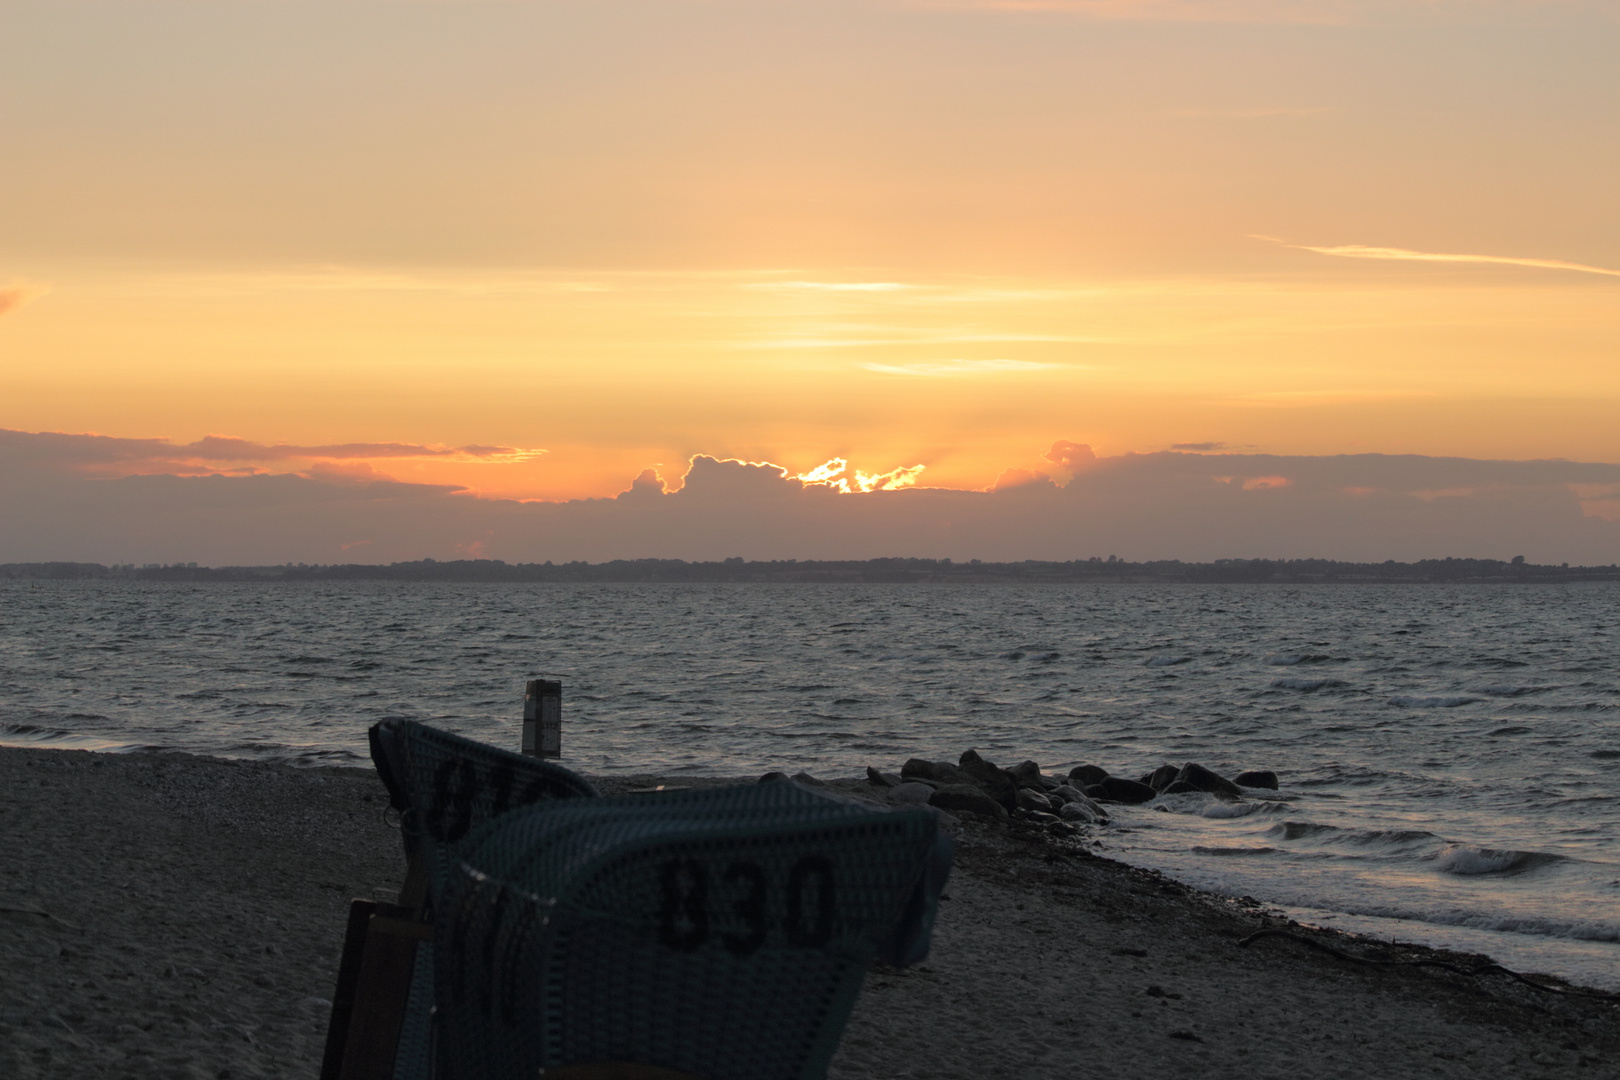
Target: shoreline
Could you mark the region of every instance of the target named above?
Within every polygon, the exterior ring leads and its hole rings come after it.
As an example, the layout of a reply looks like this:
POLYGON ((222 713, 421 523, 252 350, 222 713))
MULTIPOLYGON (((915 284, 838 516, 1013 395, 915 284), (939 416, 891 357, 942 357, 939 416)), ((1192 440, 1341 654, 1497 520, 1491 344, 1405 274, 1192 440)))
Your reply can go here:
MULTIPOLYGON (((1497 972, 1470 979, 1435 963, 1479 967, 1479 958, 1298 927, 1262 905, 1206 894, 1159 874, 1090 854, 1083 841, 965 819, 955 826, 959 852, 928 960, 910 970, 872 970, 828 1075, 837 1079, 1018 1077, 1055 1068, 1129 1078, 1190 1071, 1208 1077, 1620 1077, 1620 1006, 1612 999, 1539 992, 1497 972), (1359 965, 1307 944, 1403 962, 1359 965)), ((370 768, 305 768, 168 753, 134 754, 0 747, 0 832, 10 840, 0 891, 0 1073, 10 1077, 312 1077, 317 1073, 348 901, 355 896, 390 899, 404 870, 398 835, 383 822, 386 795, 370 768)), ((592 777, 604 789, 734 782, 713 778, 592 777)), ((854 779, 829 781, 835 791, 882 800, 854 779)))

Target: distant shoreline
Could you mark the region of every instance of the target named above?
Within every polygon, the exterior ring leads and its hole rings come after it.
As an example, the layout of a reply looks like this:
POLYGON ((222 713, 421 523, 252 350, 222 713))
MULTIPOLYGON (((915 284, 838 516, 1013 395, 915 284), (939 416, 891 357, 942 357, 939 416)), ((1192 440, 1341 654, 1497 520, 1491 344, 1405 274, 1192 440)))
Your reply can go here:
POLYGON ((500 560, 413 561, 388 564, 351 564, 206 567, 191 563, 133 565, 68 562, 0 563, 0 580, 60 580, 242 582, 256 583, 359 581, 510 583, 823 583, 888 584, 1086 584, 1090 583, 1187 584, 1258 583, 1287 584, 1555 584, 1620 580, 1620 565, 1596 566, 1541 565, 1515 560, 1448 558, 1412 562, 1355 563, 1318 559, 1225 559, 1203 564, 1168 560, 1137 562, 1106 560, 991 562, 914 558, 746 561, 740 558, 703 562, 666 559, 617 560, 601 563, 506 563, 500 560))

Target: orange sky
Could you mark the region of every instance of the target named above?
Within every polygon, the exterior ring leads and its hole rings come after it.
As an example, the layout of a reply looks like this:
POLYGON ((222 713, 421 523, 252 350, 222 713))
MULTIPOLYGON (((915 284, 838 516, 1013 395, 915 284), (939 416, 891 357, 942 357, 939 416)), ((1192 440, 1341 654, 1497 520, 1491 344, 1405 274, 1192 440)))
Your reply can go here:
POLYGON ((390 476, 531 499, 614 494, 648 466, 677 481, 694 453, 779 463, 798 473, 840 456, 870 474, 921 464, 920 484, 984 489, 1007 467, 1037 469, 1054 439, 1077 440, 1107 455, 1198 443, 1275 454, 1399 453, 1620 462, 1620 127, 1620 23, 1611 4, 1525 0, 1108 0, 1041 3, 411 2, 63 2, 5 4, 0 20, 0 428, 192 441, 213 433, 265 444, 495 446, 529 453, 265 458, 239 467, 390 476))

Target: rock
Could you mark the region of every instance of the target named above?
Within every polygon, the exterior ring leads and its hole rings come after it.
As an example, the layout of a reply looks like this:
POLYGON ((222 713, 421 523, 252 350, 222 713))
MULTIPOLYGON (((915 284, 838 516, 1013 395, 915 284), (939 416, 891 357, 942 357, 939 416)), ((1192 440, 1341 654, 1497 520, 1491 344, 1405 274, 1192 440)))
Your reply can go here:
POLYGON ((948 811, 966 811, 1004 819, 1009 813, 1002 804, 975 784, 947 784, 933 791, 928 800, 929 804, 948 811))
POLYGON ((929 781, 939 784, 972 784, 975 779, 962 769, 947 762, 935 762, 917 758, 908 760, 901 769, 901 780, 918 780, 929 781))
POLYGON ((1268 770, 1252 770, 1239 773, 1233 780, 1238 785, 1242 787, 1278 790, 1278 779, 1276 773, 1268 770))
POLYGON ((1078 785, 1082 790, 1086 787, 1100 783, 1109 777, 1107 771, 1095 765, 1080 765, 1071 769, 1068 776, 1071 781, 1079 781, 1078 785))
POLYGON ((1006 771, 1019 788, 1041 792, 1045 790, 1043 779, 1039 766, 1035 762, 1027 760, 1006 771))
POLYGON ((889 797, 896 803, 921 805, 928 803, 936 790, 933 786, 922 782, 910 781, 889 789, 889 797))
POLYGON ((1117 777, 1109 777, 1100 783, 1086 788, 1084 794, 1091 799, 1105 799, 1112 802, 1134 805, 1149 802, 1159 794, 1152 787, 1128 779, 1117 777))
POLYGON ((1090 824, 1097 823, 1101 818, 1100 813, 1092 810, 1090 800, 1065 803, 1057 813, 1062 820, 1073 822, 1078 821, 1090 824))
POLYGON ((1091 812, 1093 816, 1106 819, 1106 815, 1101 806, 1073 787, 1066 787, 1050 794, 1049 799, 1063 792, 1063 806, 1077 803, 1091 812))
POLYGON ((1165 764, 1154 770, 1144 782, 1156 790, 1162 792, 1177 779, 1180 771, 1173 765, 1165 764))
POLYGON ((866 771, 868 782, 876 787, 885 788, 894 788, 903 782, 898 778, 880 771, 872 766, 867 766, 866 771))
POLYGON ((1242 798, 1242 790, 1235 784, 1216 773, 1198 764, 1189 762, 1184 765, 1176 777, 1177 782, 1190 784, 1199 790, 1237 798, 1242 798))
POLYGON ((1058 823, 1061 819, 1051 813, 1039 811, 1031 811, 1024 815, 1024 819, 1037 824, 1048 825, 1058 823))
POLYGON ((1056 777, 1042 774, 1041 781, 1043 787, 1048 793, 1060 786, 1065 784, 1066 780, 1056 777))
POLYGON ((1078 832, 1078 828, 1073 823, 1065 821, 1055 821, 1047 824, 1047 831, 1053 835, 1062 836, 1070 836, 1074 835, 1078 832))
POLYGON ((1016 792, 1016 800, 1018 808, 1028 810, 1049 813, 1054 810, 1052 803, 1046 796, 1028 788, 1018 788, 1016 792))
POLYGON ((1171 795, 1186 793, 1203 793, 1201 789, 1189 783, 1181 781, 1175 781, 1168 785, 1163 789, 1162 794, 1171 795))
POLYGON ((970 749, 963 753, 960 760, 960 771, 1009 811, 1017 809, 1017 785, 1008 773, 970 749))
POLYGON ((824 781, 819 780, 806 772, 802 771, 793 775, 791 779, 802 784, 813 786, 826 786, 824 781))
POLYGON ((790 778, 784 772, 778 771, 773 771, 765 774, 759 778, 758 783, 763 783, 786 780, 790 778))

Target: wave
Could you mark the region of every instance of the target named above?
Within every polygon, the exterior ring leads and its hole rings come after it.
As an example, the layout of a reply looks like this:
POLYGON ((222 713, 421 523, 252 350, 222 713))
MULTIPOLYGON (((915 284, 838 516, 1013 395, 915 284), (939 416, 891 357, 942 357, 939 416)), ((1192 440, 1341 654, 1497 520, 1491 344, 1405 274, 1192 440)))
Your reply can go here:
POLYGON ((1275 853, 1277 849, 1265 846, 1251 847, 1229 846, 1211 846, 1195 845, 1191 850, 1197 854, 1217 856, 1232 856, 1263 855, 1275 853))
POLYGON ((1487 685, 1479 688, 1479 693, 1500 697, 1517 697, 1542 692, 1552 687, 1533 686, 1487 685))
POLYGON ((1392 852, 1443 841, 1441 837, 1425 830, 1363 830, 1305 821, 1284 821, 1272 826, 1266 833, 1285 841, 1309 840, 1340 845, 1387 848, 1392 852))
POLYGON ((1514 933, 1587 942, 1620 943, 1620 924, 1593 920, 1565 919, 1461 909, 1423 910, 1372 904, 1347 904, 1343 908, 1344 913, 1357 916, 1392 919, 1503 933, 1514 933))
POLYGON ((1344 680, 1329 678, 1320 678, 1314 679, 1289 677, 1273 679, 1270 685, 1275 688, 1290 689, 1306 692, 1313 692, 1320 689, 1340 687, 1348 685, 1344 680))
POLYGON ((1161 655, 1152 657, 1143 662, 1143 666, 1156 668, 1179 665, 1191 662, 1191 656, 1173 656, 1161 655))
POLYGON ((1399 707, 1412 708, 1449 708, 1478 702, 1479 698, 1467 695, 1436 695, 1432 696, 1396 695, 1388 699, 1388 704, 1399 707))
POLYGON ((1502 875, 1520 874, 1558 863, 1570 861, 1566 856, 1542 852, 1487 848, 1462 845, 1450 845, 1437 856, 1437 868, 1443 872, 1459 876, 1502 875))
POLYGON ((1268 665, 1275 666, 1292 666, 1303 663, 1319 663, 1331 660, 1330 656, 1323 654, 1303 654, 1285 653, 1267 656, 1263 662, 1268 665))

